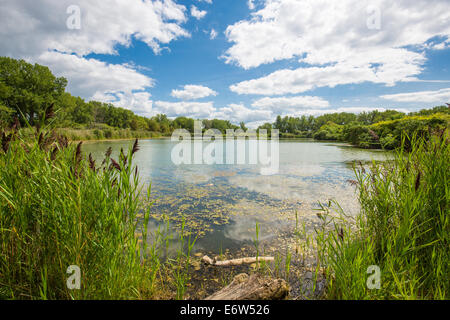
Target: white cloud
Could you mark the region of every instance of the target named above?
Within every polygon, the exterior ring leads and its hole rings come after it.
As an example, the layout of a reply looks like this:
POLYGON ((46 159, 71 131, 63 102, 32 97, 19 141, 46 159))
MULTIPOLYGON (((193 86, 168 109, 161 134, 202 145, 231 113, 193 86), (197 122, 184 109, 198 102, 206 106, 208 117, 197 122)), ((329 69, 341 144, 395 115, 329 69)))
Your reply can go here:
POLYGON ((116 54, 115 47, 118 43, 126 46, 130 45, 132 36, 143 41, 157 53, 161 50, 160 44, 166 44, 180 37, 190 36, 188 32, 179 25, 187 20, 185 13, 186 8, 175 3, 171 0, 147 1, 135 0, 100 1, 78 0, 66 0, 56 1, 44 0, 30 6, 30 1, 20 0, 16 1, 2 1, 2 9, 0 15, 1 26, 0 39, 1 43, 9 43, 0 47, 0 54, 12 56, 36 56, 47 50, 56 50, 67 53, 75 53, 82 56, 90 53, 109 54, 116 54), (80 8, 81 16, 81 30, 71 30, 67 28, 66 21, 71 16, 65 12, 70 5, 76 5, 80 8))
POLYGON ((248 7, 250 10, 254 10, 255 8, 254 0, 248 0, 247 5, 248 3, 248 7))
POLYGON ((202 19, 207 13, 207 11, 201 10, 199 10, 195 5, 191 6, 191 15, 197 19, 198 20, 202 19))
POLYGON ((93 96, 93 100, 107 103, 111 103, 119 107, 129 109, 138 114, 143 116, 150 117, 154 116, 157 113, 152 109, 153 103, 151 99, 151 94, 147 92, 98 92, 93 96))
POLYGON ((215 29, 211 29, 210 34, 210 39, 212 40, 216 38, 218 34, 216 30, 215 29))
POLYGON ((65 77, 70 80, 68 86, 68 90, 72 93, 89 99, 100 92, 130 92, 138 90, 141 91, 153 86, 154 80, 138 72, 134 69, 128 66, 110 64, 94 59, 88 59, 72 55, 55 52, 47 52, 38 57, 37 61, 42 64, 48 66, 56 75, 65 77))
POLYGON ((183 90, 179 90, 175 89, 171 91, 171 96, 182 100, 191 100, 198 99, 210 96, 215 96, 219 93, 207 87, 199 85, 184 85, 183 90))
POLYGON ((405 0, 394 1, 382 0, 344 0, 340 1, 314 0, 267 0, 263 9, 254 12, 251 19, 240 21, 226 29, 226 36, 232 44, 223 57, 227 63, 233 63, 247 69, 281 60, 294 58, 306 65, 295 70, 283 69, 261 78, 244 82, 231 86, 232 91, 242 94, 275 94, 298 93, 325 86, 332 87, 341 84, 371 82, 392 85, 400 81, 412 81, 419 75, 426 60, 425 53, 412 51, 411 46, 425 47, 426 41, 437 36, 447 39, 450 35, 450 3, 446 0, 417 0, 413 2, 405 0), (370 5, 378 7, 381 13, 381 25, 379 30, 368 28, 367 22, 373 13, 367 11, 370 5))
POLYGON ((273 113, 269 110, 257 110, 248 108, 242 104, 230 104, 226 107, 224 107, 217 111, 212 117, 222 119, 227 119, 234 123, 238 123, 242 121, 247 122, 262 121, 266 120, 271 119, 273 113))
POLYGON ((109 64, 95 59, 88 59, 74 55, 65 54, 56 52, 46 52, 37 58, 38 63, 48 66, 55 75, 64 77, 70 80, 68 83, 68 91, 74 95, 83 97, 89 100, 93 100, 112 103, 120 107, 127 108, 139 114, 146 115, 151 114, 152 104, 149 93, 144 91, 154 85, 154 80, 136 71, 132 66, 128 65, 109 64))
POLYGON ((191 36, 180 25, 188 19, 185 14, 186 8, 170 0, 145 1, 137 0, 96 1, 80 0, 62 0, 58 1, 42 0, 31 5, 30 1, 18 0, 16 1, 1 1, 0 22, 0 43, 9 45, 0 45, 0 55, 23 58, 32 63, 36 62, 48 66, 58 76, 65 76, 68 80, 68 91, 87 99, 95 99, 128 108, 140 114, 151 114, 152 104, 147 89, 153 86, 155 80, 137 71, 145 71, 145 69, 132 63, 110 64, 92 58, 88 59, 84 57, 90 53, 105 54, 116 54, 116 45, 129 46, 133 37, 142 41, 158 53, 162 50, 161 45, 165 45, 178 38, 191 36), (81 15, 81 29, 68 29, 66 22, 70 15, 66 11, 70 5, 79 6, 81 15))
POLYGON ((306 109, 316 108, 320 109, 329 107, 329 102, 320 97, 306 96, 296 96, 292 97, 287 97, 271 98, 267 97, 257 100, 252 103, 252 107, 266 110, 270 110, 275 113, 278 114, 293 113, 299 110, 306 109))
POLYGON ((394 101, 401 102, 410 102, 433 103, 440 103, 442 104, 450 102, 450 88, 445 88, 440 90, 432 91, 423 91, 407 93, 401 93, 397 94, 385 95, 381 96, 381 98, 394 101))
POLYGON ((217 110, 213 107, 213 102, 184 102, 186 101, 178 102, 154 101, 155 112, 163 113, 170 117, 184 116, 188 117, 197 118, 207 118, 217 110))
POLYGON ((212 0, 196 0, 199 2, 205 2, 209 4, 212 4, 212 0))
MULTIPOLYGON (((261 78, 244 81, 230 86, 231 90, 239 94, 277 95, 290 93, 295 94, 304 92, 321 87, 334 87, 338 85, 362 83, 368 81, 375 83, 380 83, 392 86, 399 81, 414 81, 418 79, 412 75, 421 73, 420 64, 424 61, 424 57, 419 54, 400 49, 391 51, 390 60, 374 68, 371 64, 363 64, 357 65, 356 61, 341 63, 332 66, 299 68, 293 70, 289 69, 281 69, 261 78), (403 60, 407 64, 403 64, 399 60, 403 60)), ((386 54, 389 53, 387 49, 386 54)))

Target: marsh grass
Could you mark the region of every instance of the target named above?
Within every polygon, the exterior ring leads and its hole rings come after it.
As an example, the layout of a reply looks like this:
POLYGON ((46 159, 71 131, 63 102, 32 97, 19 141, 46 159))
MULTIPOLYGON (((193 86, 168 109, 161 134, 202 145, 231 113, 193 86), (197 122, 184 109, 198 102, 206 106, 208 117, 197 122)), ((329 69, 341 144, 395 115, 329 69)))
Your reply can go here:
MULTIPOLYGON (((168 220, 166 226, 151 233, 148 228, 152 204, 150 184, 147 188, 145 206, 142 205, 143 186, 139 183, 139 169, 131 162, 139 147, 137 138, 127 151, 121 150, 118 160, 111 158, 111 149, 107 149, 102 164, 97 164, 90 154, 87 158, 82 152, 82 142, 75 144, 69 143, 67 137, 50 128, 53 110, 49 110, 38 126, 19 129, 17 124, 1 133, 0 168, 0 298, 11 299, 139 299, 154 298, 158 293, 168 288, 168 252, 172 240, 168 220), (72 265, 79 266, 81 273, 81 288, 72 290, 67 287, 67 268, 72 265)), ((190 252, 195 241, 187 240, 187 253, 183 252, 185 241, 183 229, 179 240, 182 244, 178 252, 180 267, 178 275, 178 297, 182 296, 187 278, 190 252), (187 263, 181 265, 182 258, 187 258, 187 263)))
POLYGON ((322 267, 326 269, 328 284, 327 297, 333 299, 448 299, 450 286, 449 215, 449 192, 450 152, 447 133, 441 132, 427 141, 419 138, 405 139, 410 145, 410 152, 406 152, 404 147, 398 149, 394 160, 381 163, 373 163, 369 170, 361 166, 355 168, 361 207, 361 214, 354 219, 340 215, 340 219, 330 218, 328 207, 323 209, 323 225, 331 225, 331 233, 325 228, 317 231, 318 255, 318 268, 322 267), (369 289, 367 285, 368 276, 367 270, 370 265, 379 266, 381 271, 381 282, 380 289, 369 289))

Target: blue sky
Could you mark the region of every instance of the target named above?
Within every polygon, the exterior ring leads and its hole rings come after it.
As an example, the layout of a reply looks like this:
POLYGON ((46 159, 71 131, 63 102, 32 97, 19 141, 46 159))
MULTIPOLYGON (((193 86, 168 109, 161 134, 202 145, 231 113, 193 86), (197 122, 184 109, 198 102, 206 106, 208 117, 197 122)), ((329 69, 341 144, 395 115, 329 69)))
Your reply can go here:
POLYGON ((390 1, 384 0, 367 1, 343 0, 339 2, 323 0, 222 0, 158 1, 126 0, 94 2, 85 0, 71 1, 42 0, 36 1, 19 0, 12 2, 1 1, 0 26, 4 32, 0 34, 0 40, 9 46, 1 46, 0 54, 48 65, 54 73, 68 79, 70 92, 87 100, 94 99, 112 103, 146 116, 162 112, 172 117, 185 115, 197 118, 224 118, 236 122, 243 121, 254 126, 274 119, 278 115, 318 114, 336 111, 360 112, 377 108, 412 111, 450 102, 450 3, 445 0, 390 1), (79 28, 68 28, 74 17, 79 19, 79 28), (78 10, 68 9, 75 5, 78 10))

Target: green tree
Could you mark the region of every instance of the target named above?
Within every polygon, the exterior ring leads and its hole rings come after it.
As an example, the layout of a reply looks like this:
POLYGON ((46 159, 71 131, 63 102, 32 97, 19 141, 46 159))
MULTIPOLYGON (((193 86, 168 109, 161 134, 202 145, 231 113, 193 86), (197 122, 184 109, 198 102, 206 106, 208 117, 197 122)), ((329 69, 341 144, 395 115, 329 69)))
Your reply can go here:
POLYGON ((38 64, 33 65, 23 60, 17 60, 6 57, 0 57, 0 101, 8 108, 13 110, 17 115, 24 114, 30 123, 34 123, 35 119, 40 118, 48 107, 50 105, 57 102, 59 98, 64 91, 68 81, 63 77, 58 78, 53 75, 49 68, 38 64))

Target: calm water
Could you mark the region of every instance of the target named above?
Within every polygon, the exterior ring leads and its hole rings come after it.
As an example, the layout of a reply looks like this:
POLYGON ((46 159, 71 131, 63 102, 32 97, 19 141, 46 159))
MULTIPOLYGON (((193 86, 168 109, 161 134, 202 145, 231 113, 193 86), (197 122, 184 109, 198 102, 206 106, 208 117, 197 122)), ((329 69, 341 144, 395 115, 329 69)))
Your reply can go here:
MULTIPOLYGON (((316 142, 307 140, 281 141, 279 147, 280 159, 279 173, 271 176, 260 175, 259 165, 174 165, 171 160, 171 152, 175 144, 169 140, 140 140, 140 151, 136 154, 135 161, 139 169, 141 182, 145 184, 152 183, 152 194, 155 201, 152 211, 151 228, 157 228, 163 215, 169 216, 172 225, 179 226, 182 215, 186 218, 187 227, 200 237, 197 242, 196 250, 214 252, 238 249, 243 245, 251 243, 255 236, 255 227, 257 220, 261 226, 261 240, 276 239, 292 230, 295 223, 295 212, 305 224, 312 223, 317 219, 314 209, 318 207, 317 202, 325 203, 334 198, 348 214, 354 214, 359 210, 355 190, 346 180, 354 178, 352 163, 356 161, 386 160, 387 153, 379 151, 356 149, 345 144, 316 142)), ((116 159, 121 148, 127 149, 133 141, 115 141, 85 143, 83 149, 86 154, 91 153, 97 159, 102 159, 107 148, 111 146, 116 159)))

